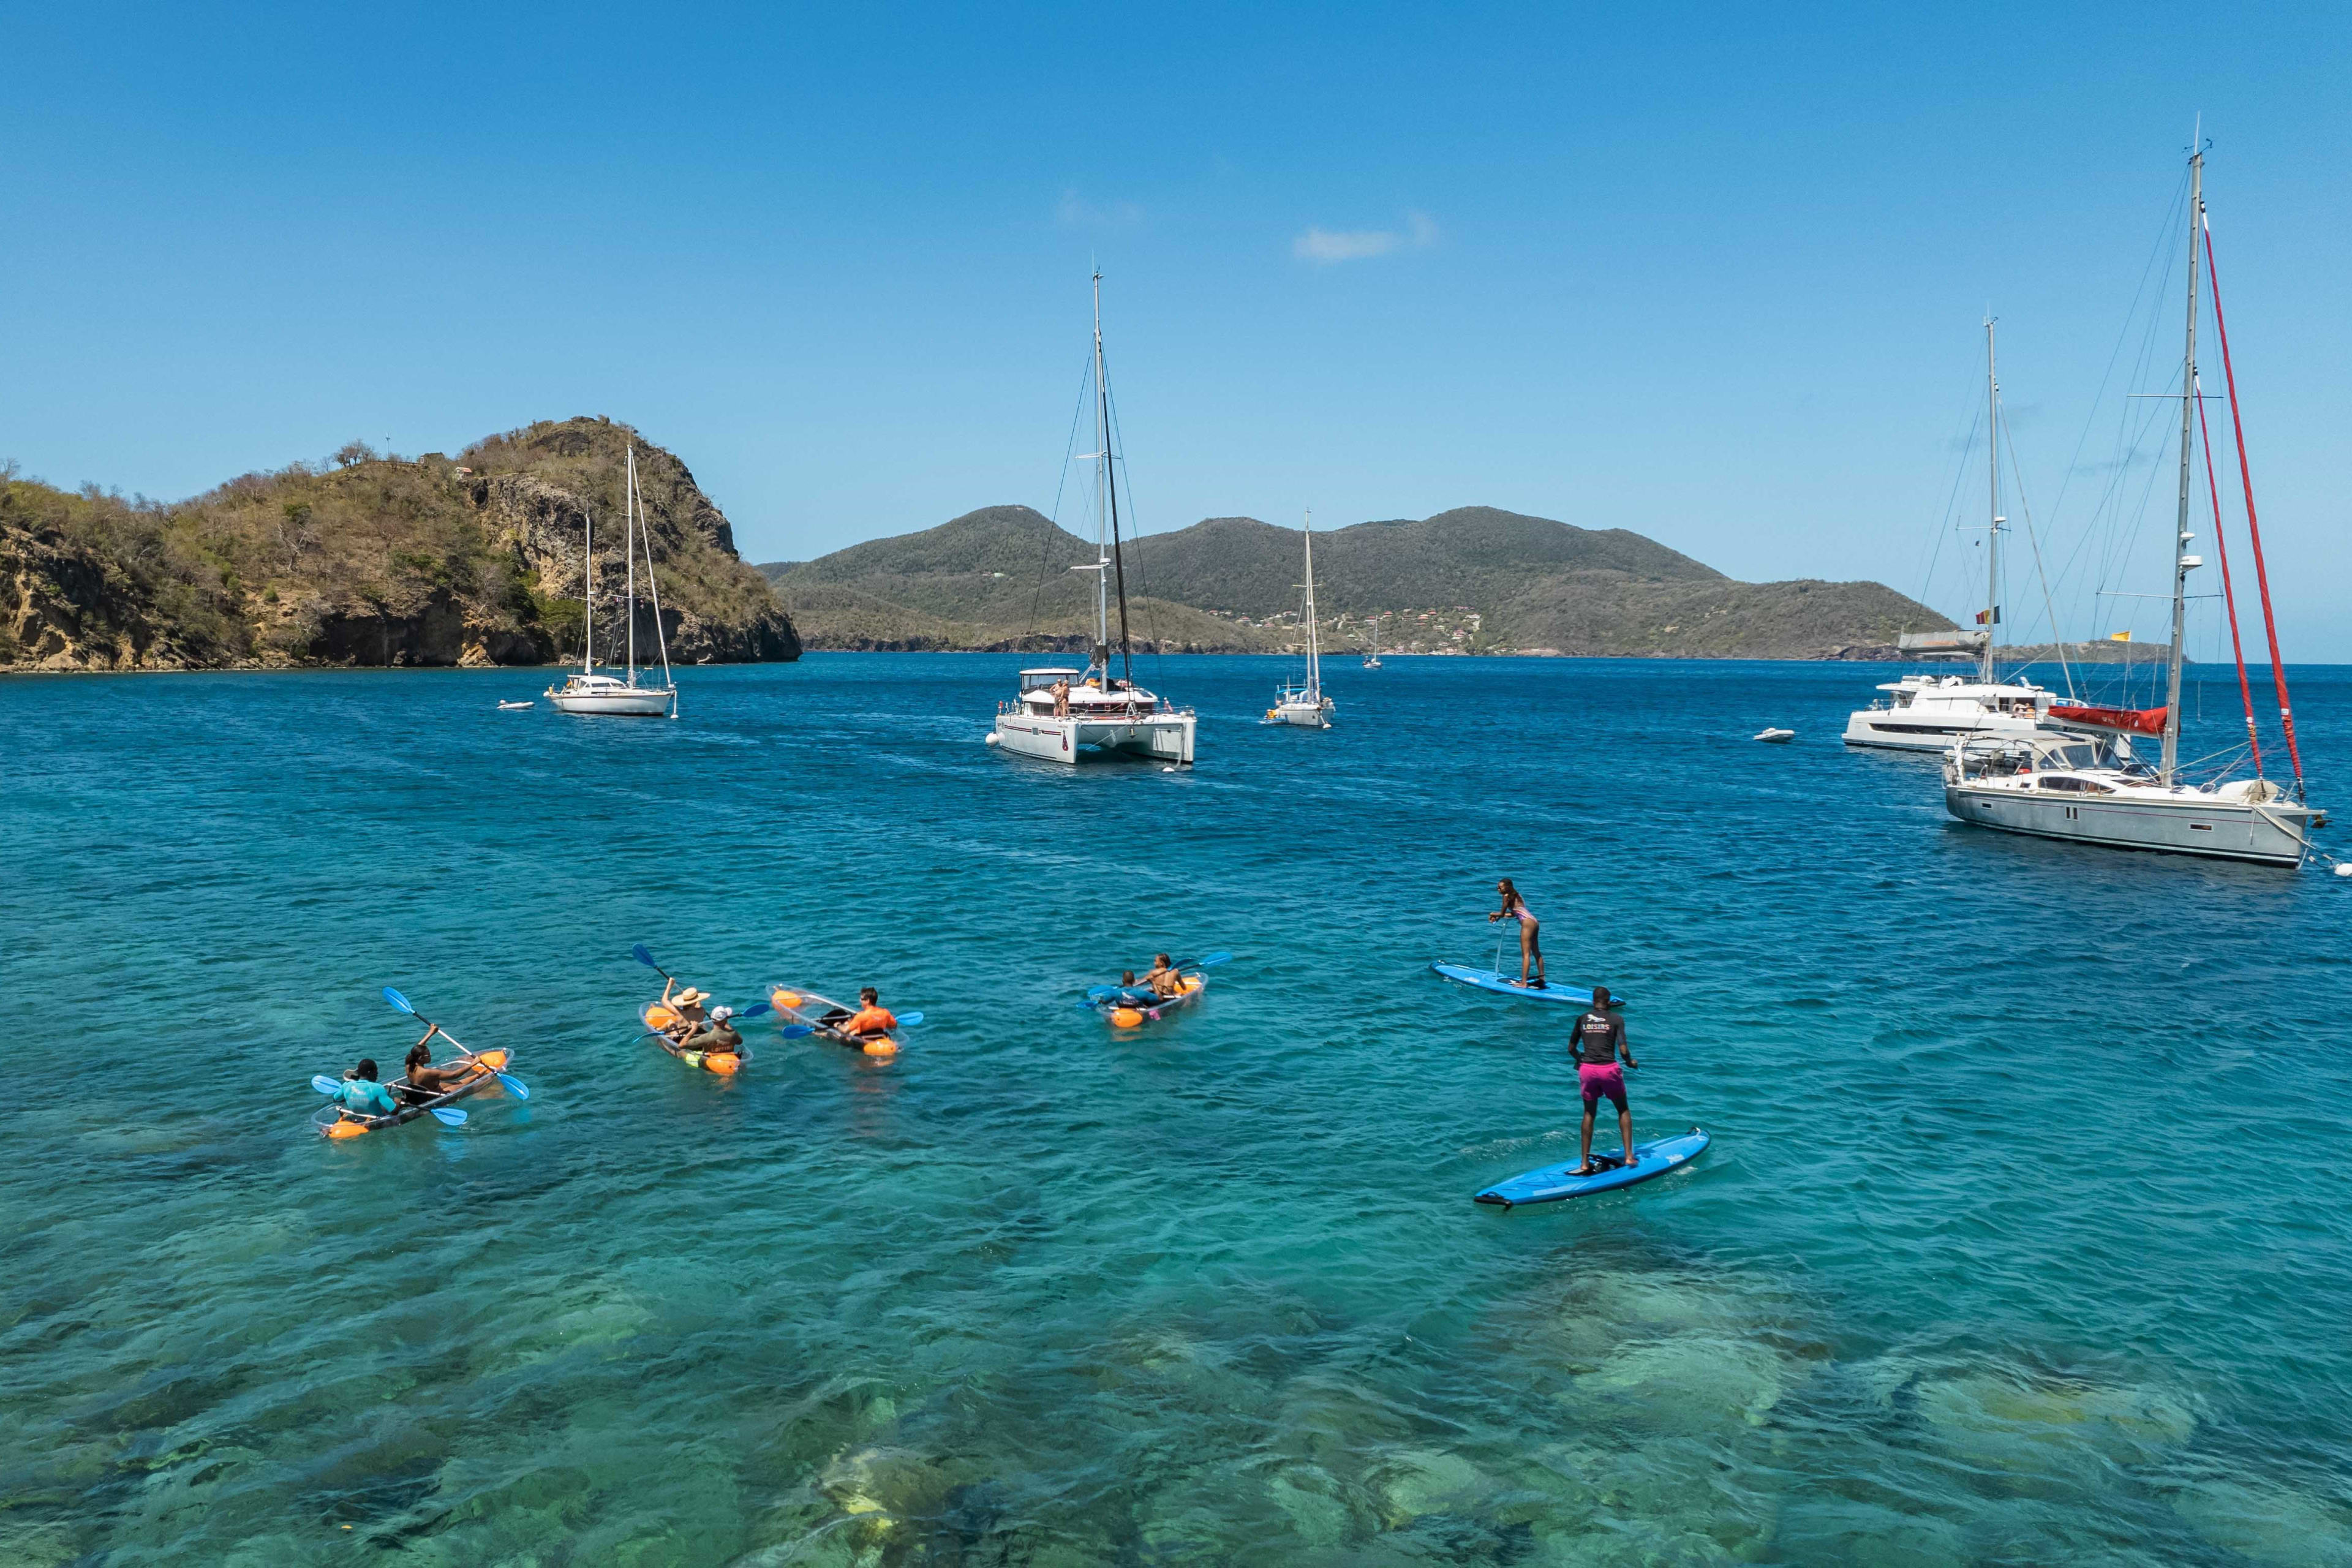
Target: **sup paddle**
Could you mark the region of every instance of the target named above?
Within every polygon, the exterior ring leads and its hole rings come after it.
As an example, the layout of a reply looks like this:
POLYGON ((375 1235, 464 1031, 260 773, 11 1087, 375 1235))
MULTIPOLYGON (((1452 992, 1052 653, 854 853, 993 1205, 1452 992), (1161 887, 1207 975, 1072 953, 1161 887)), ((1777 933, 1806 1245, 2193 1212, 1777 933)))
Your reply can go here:
MULTIPOLYGON (((436 1024, 417 1011, 403 994, 392 987, 386 986, 382 989, 384 998, 398 1010, 427 1023, 429 1030, 440 1033, 457 1048, 470 1058, 476 1055, 436 1024)), ((520 1100, 529 1100, 530 1091, 522 1081, 509 1074, 494 1068, 493 1072, 504 1089, 520 1100)), ((457 1121, 447 1124, 456 1125, 464 1120, 463 1113, 457 1113, 457 1121)))

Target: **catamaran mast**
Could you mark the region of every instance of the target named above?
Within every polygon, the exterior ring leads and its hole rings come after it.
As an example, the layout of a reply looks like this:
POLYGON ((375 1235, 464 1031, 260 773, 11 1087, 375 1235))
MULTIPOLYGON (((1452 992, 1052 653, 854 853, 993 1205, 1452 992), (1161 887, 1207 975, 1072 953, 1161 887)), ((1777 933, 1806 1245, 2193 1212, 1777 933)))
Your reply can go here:
MULTIPOLYGON (((1098 457, 1098 495, 1106 503, 1100 515, 1108 526, 1111 572, 1115 573, 1121 633, 1122 680, 1132 687, 1131 652, 1124 582, 1123 555, 1117 514, 1117 485, 1112 465, 1110 426, 1099 304, 1099 269, 1093 274, 1095 364, 1097 395, 1098 457)), ((1106 595, 1098 585, 1098 639, 1106 690, 1108 686, 1106 595)), ((1103 581, 1098 568, 1098 584, 1103 581)))
POLYGON ((1305 603, 1307 624, 1307 695, 1310 701, 1319 704, 1319 646, 1317 629, 1317 612, 1312 568, 1311 509, 1305 511, 1305 603))
POLYGON ((1994 319, 1988 315, 1984 323, 1987 335, 1988 374, 1989 489, 1988 584, 1985 642, 1981 661, 1980 679, 1985 685, 1996 684, 1997 678, 1994 646, 2000 617, 2000 584, 1998 539, 2005 521, 2000 509, 1999 407, 1994 319))
POLYGON ((1108 536, 1110 482, 1108 422, 1099 301, 1101 275, 1097 268, 1092 276, 1094 351, 1097 411, 1096 448, 1097 537, 1098 559, 1095 568, 1097 581, 1097 633, 1091 662, 1100 666, 1108 679, 1108 605, 1109 594, 1108 536))
POLYGON ((2168 788, 2175 784, 2179 735, 2187 575, 2201 561, 2189 553, 2193 418, 2197 405, 2196 334, 2198 313, 2200 220, 2201 214, 2202 149, 2195 146, 2190 160, 2191 185, 2189 205, 2189 259, 2179 458, 2179 502, 2176 529, 2173 597, 2166 713, 2159 773, 2162 784, 2168 788))

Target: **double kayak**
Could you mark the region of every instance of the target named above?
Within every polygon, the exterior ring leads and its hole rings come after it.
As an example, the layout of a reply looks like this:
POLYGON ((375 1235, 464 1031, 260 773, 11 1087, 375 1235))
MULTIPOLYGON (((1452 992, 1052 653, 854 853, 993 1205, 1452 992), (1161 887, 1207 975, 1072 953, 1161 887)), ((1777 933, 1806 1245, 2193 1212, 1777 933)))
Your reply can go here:
MULTIPOLYGON (((777 1013, 811 1030, 815 1037, 856 1049, 872 1058, 886 1058, 896 1056, 901 1046, 896 1030, 878 1036, 855 1035, 844 1027, 859 1008, 835 1001, 803 987, 782 984, 771 988, 770 1000, 777 1013)), ((909 1019, 920 1020, 910 1013, 909 1019)))
POLYGON ((692 1067, 724 1076, 734 1075, 751 1059, 751 1051, 742 1044, 726 1051, 688 1049, 664 1032, 679 1021, 677 1013, 657 1002, 647 1004, 641 1011, 641 1019, 649 1036, 668 1054, 692 1067))
POLYGON ((1507 1207, 1570 1199, 1632 1185, 1666 1174, 1687 1164, 1710 1145, 1710 1134, 1695 1126, 1685 1133, 1635 1146, 1636 1163, 1629 1168, 1618 1155, 1593 1154, 1594 1173, 1577 1176, 1578 1162, 1572 1161, 1524 1173, 1475 1194, 1475 1202, 1507 1207))
MULTIPOLYGON (((1590 990, 1562 984, 1537 985, 1531 982, 1523 985, 1517 979, 1497 971, 1443 962, 1433 962, 1430 968, 1444 978, 1481 990, 1518 998, 1567 1004, 1580 1007, 1591 1007, 1593 998, 1590 990)), ((1612 992, 1611 999, 1612 1007, 1622 1006, 1627 998, 1612 992)))
POLYGON ((470 1058, 476 1070, 469 1077, 439 1094, 411 1100, 417 1092, 404 1077, 384 1085, 402 1107, 391 1114, 360 1115, 334 1103, 322 1107, 311 1119, 320 1136, 339 1140, 358 1137, 369 1132, 402 1125, 451 1106, 497 1082, 499 1073, 506 1068, 510 1054, 505 1049, 491 1049, 470 1058))
POLYGON ((1171 996, 1161 996, 1146 986, 1097 985, 1089 989, 1086 1002, 1115 1027, 1136 1027, 1148 1021, 1157 1021, 1171 1012, 1196 1001, 1206 990, 1206 976, 1196 972, 1180 975, 1181 991, 1171 996))

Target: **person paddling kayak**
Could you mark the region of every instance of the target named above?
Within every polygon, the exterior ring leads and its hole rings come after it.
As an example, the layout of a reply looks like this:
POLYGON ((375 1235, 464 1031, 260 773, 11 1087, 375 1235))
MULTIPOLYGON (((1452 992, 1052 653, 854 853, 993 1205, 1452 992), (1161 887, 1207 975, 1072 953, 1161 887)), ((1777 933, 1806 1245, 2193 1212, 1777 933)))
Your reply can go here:
POLYGON ((1548 989, 1539 946, 1539 922, 1528 909, 1511 879, 1505 878, 1498 880, 1497 890, 1502 901, 1502 908, 1487 916, 1490 924, 1504 918, 1513 918, 1518 922, 1522 956, 1522 973, 1518 983, 1522 987, 1528 984, 1528 968, 1531 963, 1534 969, 1534 988, 1548 989))
POLYGON ((713 1009, 701 1027, 688 1034, 680 1042, 683 1048, 718 1055, 740 1053, 743 1039, 732 1022, 733 1009, 722 1005, 713 1009))
POLYGON ((1622 1051, 1624 1068, 1639 1067, 1632 1055, 1622 1017, 1611 1014, 1608 988, 1597 985, 1592 988, 1593 1006, 1578 1017, 1571 1036, 1570 1055, 1577 1064, 1582 1104, 1579 1168, 1572 1173, 1580 1176, 1594 1173, 1591 1148, 1599 1100, 1605 1095, 1616 1107, 1624 1152, 1622 1165, 1629 1170, 1638 1164, 1622 1070, 1616 1059, 1622 1051))
POLYGON ((672 1012, 673 1021, 663 1030, 675 1040, 681 1042, 706 1026, 709 1020, 704 1005, 709 999, 709 994, 692 986, 686 987, 673 996, 672 992, 677 982, 666 976, 666 983, 660 1005, 672 1012))
POLYGON ((884 1037, 898 1026, 896 1016, 879 1005, 877 989, 867 985, 859 991, 860 1008, 846 1019, 832 1026, 842 1033, 863 1039, 884 1037))
POLYGON ((436 1028, 410 1048, 404 1065, 407 1097, 417 1101, 432 1099, 454 1089, 474 1076, 478 1070, 470 1060, 463 1060, 446 1068, 432 1067, 429 1041, 436 1028))
POLYGON ((390 1090, 378 1081, 379 1065, 372 1058, 364 1058, 345 1074, 338 1097, 339 1105, 345 1114, 362 1117, 397 1115, 399 1107, 390 1090))
POLYGON ((1184 983, 1167 952, 1160 952, 1155 955, 1153 966, 1141 978, 1140 984, 1149 987, 1158 998, 1166 999, 1181 995, 1184 983))

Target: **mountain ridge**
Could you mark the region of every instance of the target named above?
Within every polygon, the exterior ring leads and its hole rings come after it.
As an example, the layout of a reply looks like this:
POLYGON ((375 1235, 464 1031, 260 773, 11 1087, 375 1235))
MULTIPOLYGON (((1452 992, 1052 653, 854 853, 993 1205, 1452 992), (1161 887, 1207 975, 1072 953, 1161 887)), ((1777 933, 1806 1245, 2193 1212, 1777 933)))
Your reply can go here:
MULTIPOLYGON (((1326 646, 1339 651, 1369 643, 1368 616, 1384 618, 1383 647, 1396 651, 1502 652, 1622 657, 1891 658, 1900 631, 1950 629, 1945 616, 1876 583, 1808 580, 1748 584, 1629 529, 1593 530, 1492 507, 1469 505, 1420 519, 1371 521, 1315 531, 1316 579, 1326 646)), ((1090 573, 1096 548, 1024 504, 982 506, 930 529, 857 544, 810 561, 760 565, 814 648, 1082 648, 1093 640, 1090 573)), ((1276 651, 1299 645, 1300 531, 1246 517, 1223 517, 1123 542, 1130 626, 1139 640, 1173 651, 1276 651)))

